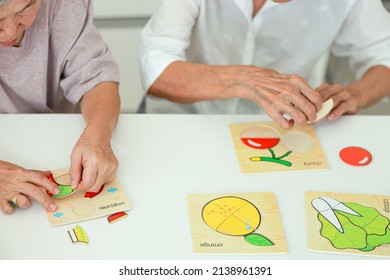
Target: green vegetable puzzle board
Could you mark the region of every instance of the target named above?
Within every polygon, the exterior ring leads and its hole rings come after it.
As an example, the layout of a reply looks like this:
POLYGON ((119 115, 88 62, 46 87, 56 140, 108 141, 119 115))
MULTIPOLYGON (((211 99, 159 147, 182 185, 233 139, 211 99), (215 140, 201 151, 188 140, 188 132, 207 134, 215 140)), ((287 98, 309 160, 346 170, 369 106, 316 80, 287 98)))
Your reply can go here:
POLYGON ((236 193, 232 194, 188 194, 188 203, 192 234, 193 246, 195 253, 210 254, 256 254, 287 253, 287 248, 285 238, 279 213, 275 197, 273 193, 236 193))
POLYGON ((256 123, 230 124, 230 128, 231 134, 242 173, 256 173, 279 172, 293 171, 316 170, 324 170, 328 169, 328 164, 321 147, 313 126, 311 124, 303 125, 295 124, 294 128, 290 130, 283 130, 274 122, 262 122, 256 123))
POLYGON ((389 208, 390 196, 353 194, 344 194, 338 193, 309 191, 305 193, 305 199, 307 216, 308 248, 311 251, 331 253, 350 254, 378 256, 390 256, 390 231, 389 224, 390 210, 389 208))

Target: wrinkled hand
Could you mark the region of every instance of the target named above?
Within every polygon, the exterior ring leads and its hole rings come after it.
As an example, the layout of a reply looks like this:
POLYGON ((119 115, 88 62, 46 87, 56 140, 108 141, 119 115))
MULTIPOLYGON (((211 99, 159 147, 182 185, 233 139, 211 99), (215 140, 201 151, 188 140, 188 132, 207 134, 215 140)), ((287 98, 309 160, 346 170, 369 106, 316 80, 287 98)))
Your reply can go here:
POLYGON ((329 98, 333 98, 334 106, 332 110, 328 115, 328 120, 334 120, 345 114, 355 114, 359 109, 359 103, 351 88, 345 87, 339 84, 334 84, 332 85, 325 83, 316 89, 321 95, 324 101, 328 100, 329 98))
POLYGON ((266 113, 284 129, 291 128, 295 122, 302 124, 315 120, 317 113, 322 107, 322 98, 320 94, 309 86, 303 78, 299 76, 282 74, 270 69, 264 69, 251 66, 245 66, 239 70, 241 75, 246 79, 236 80, 232 86, 241 92, 236 96, 254 101, 265 110, 266 113))
POLYGON ((97 129, 90 129, 87 127, 81 135, 72 152, 71 157, 70 175, 72 182, 72 188, 80 190, 87 190, 93 192, 97 192, 102 185, 111 181, 114 179, 118 166, 118 162, 112 150, 109 137, 102 136, 100 131, 97 129))
POLYGON ((9 203, 17 194, 18 196, 16 202, 18 207, 23 208, 28 208, 31 204, 31 199, 35 200, 44 206, 48 211, 55 211, 57 207, 53 199, 46 194, 46 190, 54 194, 58 194, 59 190, 56 184, 48 179, 50 171, 29 170, 7 162, 0 161, 0 209, 7 214, 12 214, 15 208, 9 203))

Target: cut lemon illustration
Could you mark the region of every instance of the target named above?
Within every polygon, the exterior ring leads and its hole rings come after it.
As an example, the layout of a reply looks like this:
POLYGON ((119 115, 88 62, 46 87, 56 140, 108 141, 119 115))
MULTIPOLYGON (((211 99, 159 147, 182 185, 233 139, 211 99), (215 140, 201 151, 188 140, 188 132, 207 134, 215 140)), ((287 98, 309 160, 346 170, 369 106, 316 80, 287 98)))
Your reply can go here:
POLYGON ((219 233, 232 236, 244 236, 245 240, 252 245, 259 246, 270 246, 275 245, 269 239, 259 234, 253 232, 260 226, 261 220, 261 216, 259 210, 252 203, 245 199, 233 196, 227 196, 225 197, 220 197, 210 201, 203 207, 201 215, 204 221, 209 227, 219 233))

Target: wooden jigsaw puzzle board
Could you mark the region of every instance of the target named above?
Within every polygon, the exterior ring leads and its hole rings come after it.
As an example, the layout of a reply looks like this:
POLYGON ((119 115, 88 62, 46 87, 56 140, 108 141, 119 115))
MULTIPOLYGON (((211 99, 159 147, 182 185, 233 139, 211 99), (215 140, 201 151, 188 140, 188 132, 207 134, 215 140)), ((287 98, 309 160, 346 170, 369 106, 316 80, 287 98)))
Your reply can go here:
MULTIPOLYGON (((131 205, 123 188, 116 177, 112 182, 105 184, 101 193, 91 198, 84 198, 85 192, 83 191, 78 191, 66 197, 60 199, 56 199, 56 201, 58 208, 56 212, 46 212, 52 226, 56 226, 79 222, 86 220, 110 215, 122 211, 126 211, 130 209, 131 205)), ((53 176, 57 183, 65 185, 70 183, 70 178, 68 173, 69 169, 63 169, 52 172, 53 176)))
MULTIPOLYGON (((255 173, 278 172, 316 170, 321 170, 328 169, 328 164, 314 129, 312 125, 300 125, 296 124, 292 130, 283 130, 274 122, 264 122, 260 123, 253 123, 231 124, 230 127, 231 134, 242 173, 255 173), (291 163, 291 167, 275 162, 266 161, 266 159, 272 158, 272 154, 270 150, 266 145, 262 147, 254 148, 247 145, 242 139, 243 133, 254 127, 259 127, 263 128, 271 133, 277 134, 275 138, 279 137, 279 141, 275 146, 269 145, 276 158, 291 152, 286 157, 282 158, 283 162, 291 163), (251 158, 257 158, 263 159, 259 161, 252 161, 251 158)), ((264 140, 269 142, 269 138, 264 140)))
MULTIPOLYGON (((319 192, 311 191, 305 193, 305 197, 307 220, 308 244, 308 248, 310 251, 330 253, 343 254, 386 256, 390 257, 390 244, 382 244, 371 251, 364 251, 354 248, 339 249, 332 245, 331 241, 321 235, 321 230, 323 226, 318 217, 320 215, 312 205, 312 200, 321 197, 330 197, 343 203, 356 203, 365 207, 363 214, 374 211, 373 209, 376 209, 380 215, 384 216, 383 220, 386 222, 386 217, 389 222, 390 214, 389 204, 390 200, 390 196, 353 194, 347 194, 327 192, 319 192)), ((346 228, 343 234, 336 231, 334 237, 339 239, 344 235, 349 236, 348 228, 346 228)), ((372 218, 368 222, 364 221, 362 223, 362 228, 373 225, 372 218)), ((353 244, 359 243, 355 233, 352 233, 350 239, 354 238, 353 244)), ((390 228, 386 228, 390 236, 390 228)), ((386 224, 382 224, 382 228, 386 226, 386 224)), ((390 242, 390 238, 386 238, 388 242, 390 242)), ((380 216, 375 214, 375 218, 380 216)), ((368 233, 369 233, 369 229, 365 229, 368 233)))
MULTIPOLYGON (((188 194, 188 203, 192 234, 193 246, 195 252, 205 254, 264 254, 287 253, 287 247, 278 208, 275 197, 273 193, 235 193, 231 194, 188 194), (235 215, 239 207, 233 210, 235 203, 234 197, 241 200, 241 206, 245 205, 247 212, 258 209, 260 217, 260 222, 258 226, 255 220, 252 226, 256 229, 251 233, 261 235, 272 241, 273 245, 269 246, 256 246, 248 243, 245 239, 246 234, 244 228, 239 228, 246 223, 250 224, 254 219, 250 221, 240 216, 237 225, 231 229, 238 235, 230 235, 221 233, 222 231, 216 226, 213 228, 208 225, 202 217, 202 211, 206 213, 205 206, 220 198, 224 199, 229 197, 229 201, 221 202, 221 207, 225 208, 229 213, 227 219, 235 215)), ((247 214, 242 211, 242 215, 247 214)), ((216 212, 217 216, 221 214, 216 212)))

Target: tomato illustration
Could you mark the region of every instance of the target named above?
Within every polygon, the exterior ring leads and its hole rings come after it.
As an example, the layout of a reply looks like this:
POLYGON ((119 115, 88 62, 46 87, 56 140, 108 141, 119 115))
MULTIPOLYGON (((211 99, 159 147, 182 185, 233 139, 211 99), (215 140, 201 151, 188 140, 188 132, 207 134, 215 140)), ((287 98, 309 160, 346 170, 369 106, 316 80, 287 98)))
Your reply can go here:
POLYGON ((263 156, 255 156, 250 158, 251 161, 256 162, 270 162, 284 165, 290 167, 292 164, 288 161, 282 159, 286 157, 292 152, 290 151, 286 152, 284 155, 277 157, 272 149, 274 147, 280 142, 281 136, 277 130, 271 127, 262 125, 257 126, 253 126, 246 129, 241 133, 240 137, 242 142, 247 146, 251 148, 258 149, 267 149, 271 153, 271 157, 263 156))
POLYGON ((280 140, 280 135, 278 131, 270 127, 266 126, 253 126, 244 130, 241 134, 241 141, 246 145, 252 148, 259 149, 267 149, 272 148, 278 144, 280 140))

